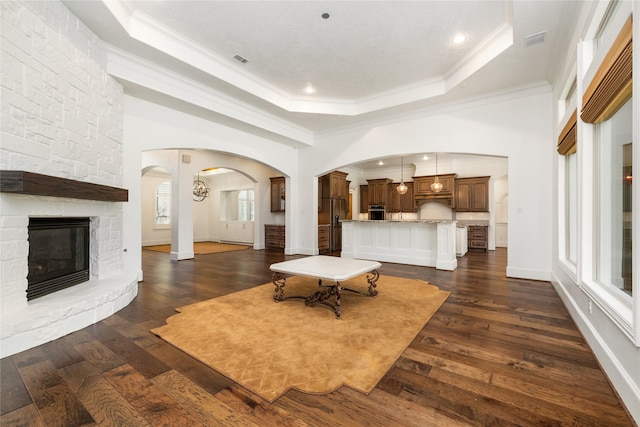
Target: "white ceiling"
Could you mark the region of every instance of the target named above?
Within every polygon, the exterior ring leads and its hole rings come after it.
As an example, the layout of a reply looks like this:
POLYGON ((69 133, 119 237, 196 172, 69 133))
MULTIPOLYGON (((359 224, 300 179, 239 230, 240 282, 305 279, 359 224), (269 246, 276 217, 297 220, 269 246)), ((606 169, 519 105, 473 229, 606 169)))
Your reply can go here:
MULTIPOLYGON (((558 66, 558 52, 563 52, 573 29, 568 26, 586 2, 578 0, 372 1, 161 1, 87 1, 63 0, 64 4, 116 52, 131 54, 218 93, 242 106, 312 135, 368 121, 458 100, 553 82, 558 66), (544 32, 544 42, 527 46, 526 37, 544 32), (468 38, 464 44, 455 47, 451 39, 460 32, 468 38), (303 88, 310 83, 318 90, 312 95, 305 94, 303 88), (237 54, 249 60, 244 65, 233 58, 237 54)), ((275 132, 211 108, 192 105, 169 94, 120 77, 126 92, 220 121, 256 132, 275 132)))

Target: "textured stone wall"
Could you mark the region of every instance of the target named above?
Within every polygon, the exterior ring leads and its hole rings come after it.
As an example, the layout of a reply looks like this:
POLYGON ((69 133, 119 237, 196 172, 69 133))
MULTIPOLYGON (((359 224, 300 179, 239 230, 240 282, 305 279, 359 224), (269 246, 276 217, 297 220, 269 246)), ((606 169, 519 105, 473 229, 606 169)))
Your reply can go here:
MULTIPOLYGON (((27 1, 1 0, 0 5, 0 133, 0 170, 21 170, 106 185, 121 187, 123 182, 122 130, 123 116, 123 87, 105 72, 107 56, 105 44, 58 1, 27 1)), ((64 197, 41 197, 1 193, 0 198, 0 358, 15 353, 66 334, 100 320, 128 304, 137 294, 137 275, 123 272, 122 235, 122 204, 72 199, 64 197), (91 217, 90 281, 29 302, 26 302, 29 217, 34 216, 91 217)))
POLYGON ((0 2, 1 24, 1 69, 0 86, 2 143, 0 147, 0 169, 24 170, 95 183, 117 186, 122 184, 122 86, 106 73, 106 49, 102 41, 88 29, 58 1, 28 1, 4 0, 0 2))

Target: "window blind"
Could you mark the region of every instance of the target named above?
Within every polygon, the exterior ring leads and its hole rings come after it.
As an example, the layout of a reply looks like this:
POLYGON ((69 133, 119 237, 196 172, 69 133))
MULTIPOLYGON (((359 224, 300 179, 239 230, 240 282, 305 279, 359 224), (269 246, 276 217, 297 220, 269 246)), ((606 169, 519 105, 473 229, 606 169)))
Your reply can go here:
POLYGON ((622 105, 631 98, 632 92, 632 17, 630 16, 601 64, 583 95, 581 118, 584 122, 596 124, 607 120, 613 116, 622 105))
POLYGON ((576 133, 577 115, 577 108, 572 114, 559 135, 558 140, 557 150, 560 155, 569 155, 575 153, 577 149, 577 137, 576 133))

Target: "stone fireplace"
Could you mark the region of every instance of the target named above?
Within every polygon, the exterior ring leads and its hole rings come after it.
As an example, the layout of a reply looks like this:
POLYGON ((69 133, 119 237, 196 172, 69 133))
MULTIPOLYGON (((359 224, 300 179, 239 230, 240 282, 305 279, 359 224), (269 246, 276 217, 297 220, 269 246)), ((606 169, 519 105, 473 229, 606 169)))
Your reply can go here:
MULTIPOLYGON (((22 193, 17 195, 7 191, 6 170, 2 174, 2 193, 0 197, 0 303, 0 357, 5 357, 60 337, 97 322, 116 312, 130 303, 137 294, 137 273, 123 271, 123 257, 127 255, 122 245, 122 203, 102 200, 85 200, 67 197, 55 197, 22 193), (85 278, 81 282, 29 300, 27 294, 30 278, 30 269, 37 268, 30 264, 30 253, 72 251, 70 242, 61 246, 42 247, 42 241, 34 241, 29 229, 30 224, 40 223, 44 220, 57 220, 59 225, 65 227, 82 217, 88 236, 88 272, 78 274, 85 278), (40 247, 32 248, 33 243, 40 247)), ((56 254, 50 262, 64 267, 69 261, 63 259, 65 254, 56 254)), ((75 194, 69 189, 65 190, 58 181, 53 187, 60 195, 75 194)), ((74 242, 81 238, 68 230, 61 235, 75 235, 74 242)), ((101 198, 91 191, 92 197, 101 198)), ((74 269, 61 268, 69 271, 74 269)))

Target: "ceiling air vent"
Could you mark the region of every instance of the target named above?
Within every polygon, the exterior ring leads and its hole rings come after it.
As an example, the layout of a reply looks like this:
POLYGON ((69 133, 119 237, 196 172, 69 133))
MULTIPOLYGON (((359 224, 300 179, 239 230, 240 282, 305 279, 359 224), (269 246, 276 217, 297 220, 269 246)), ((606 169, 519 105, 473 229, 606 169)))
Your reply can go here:
POLYGON ((233 58, 243 64, 247 63, 248 61, 247 59, 237 54, 233 57, 233 58))
POLYGON ((526 46, 530 46, 536 44, 544 42, 546 31, 541 32, 537 33, 525 37, 526 46))

